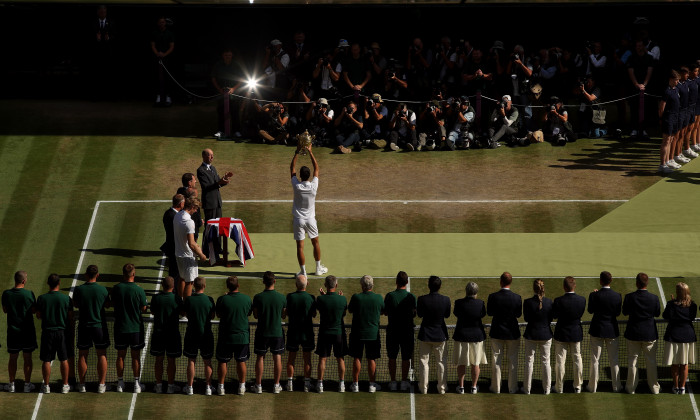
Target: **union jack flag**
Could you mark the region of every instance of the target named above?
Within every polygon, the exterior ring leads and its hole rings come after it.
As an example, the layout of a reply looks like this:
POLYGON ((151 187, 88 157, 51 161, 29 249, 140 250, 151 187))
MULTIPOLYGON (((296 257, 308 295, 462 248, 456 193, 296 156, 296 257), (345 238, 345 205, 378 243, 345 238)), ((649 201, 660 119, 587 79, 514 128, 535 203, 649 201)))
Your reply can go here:
POLYGON ((211 266, 215 264, 217 260, 217 256, 214 247, 214 241, 222 236, 233 240, 237 246, 235 252, 244 267, 246 260, 254 258, 254 253, 250 239, 246 228, 242 220, 233 218, 223 217, 208 220, 204 233, 203 246, 208 252, 211 266))

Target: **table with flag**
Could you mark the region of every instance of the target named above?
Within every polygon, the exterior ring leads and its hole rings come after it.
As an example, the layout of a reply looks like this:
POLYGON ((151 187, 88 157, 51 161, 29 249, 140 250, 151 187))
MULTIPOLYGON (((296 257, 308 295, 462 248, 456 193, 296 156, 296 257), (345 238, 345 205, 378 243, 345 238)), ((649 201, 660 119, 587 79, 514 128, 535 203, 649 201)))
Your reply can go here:
MULTIPOLYGON (((203 246, 204 251, 209 257, 211 266, 217 263, 217 256, 214 247, 214 241, 219 239, 220 237, 229 238, 235 242, 236 246, 235 252, 240 262, 244 267, 247 260, 254 258, 254 253, 250 239, 245 225, 241 219, 226 217, 222 217, 208 220, 204 231, 203 246)), ((228 246, 228 242, 224 239, 224 263, 227 263, 228 246)))

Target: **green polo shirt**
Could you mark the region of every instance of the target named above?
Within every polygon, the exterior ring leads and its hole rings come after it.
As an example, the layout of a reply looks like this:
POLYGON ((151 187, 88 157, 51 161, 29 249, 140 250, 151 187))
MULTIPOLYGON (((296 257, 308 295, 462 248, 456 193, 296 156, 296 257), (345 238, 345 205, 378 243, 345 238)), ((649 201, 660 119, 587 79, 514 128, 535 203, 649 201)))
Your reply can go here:
POLYGON ((101 327, 106 320, 105 315, 105 306, 109 299, 109 293, 106 287, 96 282, 85 282, 84 284, 74 289, 73 296, 73 303, 79 311, 79 320, 80 326, 87 327, 101 327))
POLYGON ((384 308, 384 303, 382 296, 371 291, 366 291, 361 293, 353 295, 348 306, 348 311, 353 314, 352 327, 352 331, 353 335, 357 334, 357 337, 361 340, 374 340, 379 338, 378 330, 381 312, 384 308))
POLYGON ((272 338, 283 337, 281 316, 283 311, 286 306, 286 301, 285 296, 273 289, 264 291, 255 295, 253 301, 253 307, 257 312, 258 326, 257 324, 256 337, 259 333, 263 337, 272 338))
POLYGON ((397 289, 385 295, 384 304, 385 305, 384 312, 388 318, 388 323, 387 330, 398 331, 412 331, 414 327, 414 320, 417 303, 416 296, 405 289, 397 289))
POLYGON ((250 344, 250 338, 249 317, 252 312, 252 301, 250 297, 240 292, 231 292, 218 298, 216 304, 216 310, 217 314, 220 319, 219 332, 219 336, 218 341, 227 344, 250 344))
POLYGON ((319 296, 316 300, 316 307, 320 317, 320 323, 319 334, 330 335, 339 335, 343 333, 344 325, 343 317, 347 308, 347 300, 345 296, 338 295, 336 292, 329 292, 324 295, 319 296))
POLYGON ((160 292, 151 299, 150 310, 154 318, 154 332, 161 333, 176 331, 179 329, 179 315, 183 305, 182 299, 173 292, 160 292))
POLYGON ((135 283, 131 282, 122 282, 117 284, 112 288, 111 295, 111 302, 114 309, 115 320, 114 329, 114 334, 122 334, 137 333, 141 331, 143 327, 142 308, 148 305, 144 289, 135 283))
POLYGON ((37 312, 41 314, 42 326, 42 330, 57 331, 66 329, 68 325, 68 315, 72 310, 73 305, 69 296, 59 291, 51 291, 38 297, 36 304, 37 312))
POLYGON ((195 340, 200 338, 206 333, 211 334, 211 320, 215 312, 215 302, 211 297, 202 293, 194 293, 184 300, 184 307, 188 320, 186 332, 186 338, 195 340))
POLYGON ((306 291, 297 291, 292 293, 287 294, 286 300, 287 304, 288 328, 288 336, 293 336, 301 340, 313 339, 313 318, 316 312, 315 305, 315 298, 306 291))
POLYGON ((23 331, 34 330, 34 325, 32 309, 35 304, 36 300, 34 293, 26 288, 13 288, 4 291, 2 297, 2 305, 7 311, 7 323, 8 331, 19 333, 23 331))

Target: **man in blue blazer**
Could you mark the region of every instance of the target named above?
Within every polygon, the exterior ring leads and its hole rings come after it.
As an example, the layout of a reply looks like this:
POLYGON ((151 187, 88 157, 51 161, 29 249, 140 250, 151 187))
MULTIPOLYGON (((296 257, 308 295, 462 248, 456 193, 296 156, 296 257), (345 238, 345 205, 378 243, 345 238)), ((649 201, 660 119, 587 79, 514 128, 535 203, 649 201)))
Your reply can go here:
POLYGON ((437 276, 431 276, 428 281, 429 294, 418 297, 417 302, 417 314, 422 320, 418 335, 419 345, 420 374, 419 389, 422 394, 426 394, 428 389, 429 360, 431 352, 435 351, 437 362, 437 384, 439 394, 445 394, 447 387, 446 358, 447 360, 446 343, 449 337, 445 321, 451 315, 451 302, 449 297, 438 293, 441 287, 441 279, 437 276))
POLYGON ((618 392, 622 390, 620 377, 618 351, 619 353, 619 331, 617 317, 621 314, 622 298, 620 294, 611 289, 612 275, 607 270, 600 273, 600 284, 601 288, 590 293, 588 300, 588 312, 593 315, 589 330, 591 355, 589 378, 587 390, 592 393, 596 392, 599 376, 599 363, 603 347, 607 348, 608 357, 610 365, 613 392, 618 392))
POLYGON ((657 296, 650 293, 647 289, 649 279, 646 273, 639 273, 636 277, 636 285, 638 290, 625 296, 622 307, 622 314, 629 316, 629 320, 624 335, 627 340, 628 356, 628 373, 625 387, 628 393, 634 394, 639 381, 637 369, 637 361, 640 354, 644 354, 647 372, 647 380, 651 393, 658 394, 661 389, 657 379, 656 351, 658 334, 654 318, 661 315, 659 300, 657 296))
POLYGON ((570 350, 574 368, 574 393, 580 393, 583 380, 582 376, 583 366, 581 352, 581 343, 583 339, 583 333, 581 319, 586 309, 586 302, 585 298, 575 293, 576 282, 574 277, 568 276, 562 281, 565 294, 555 299, 553 303, 553 318, 557 320, 554 333, 554 345, 556 361, 555 366, 555 391, 563 394, 566 357, 570 350))
POLYGON ((492 348, 492 374, 490 390, 494 393, 500 393, 502 360, 504 351, 506 350, 509 364, 508 387, 510 393, 515 393, 519 390, 517 374, 519 345, 521 333, 518 324, 518 319, 522 313, 522 303, 520 295, 511 291, 512 275, 505 271, 500 278, 500 290, 489 295, 487 303, 487 315, 493 317, 489 334, 492 348))

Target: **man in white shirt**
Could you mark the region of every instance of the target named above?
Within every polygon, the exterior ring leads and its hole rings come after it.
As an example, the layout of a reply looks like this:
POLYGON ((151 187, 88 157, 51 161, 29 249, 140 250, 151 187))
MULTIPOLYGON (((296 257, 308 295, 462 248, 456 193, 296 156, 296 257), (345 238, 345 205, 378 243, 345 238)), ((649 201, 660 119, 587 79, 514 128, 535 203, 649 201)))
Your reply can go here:
POLYGON ((175 253, 179 274, 179 279, 177 289, 178 295, 183 299, 191 294, 194 280, 198 275, 198 266, 195 255, 199 256, 203 261, 207 261, 207 257, 203 253, 194 238, 195 230, 195 224, 191 216, 199 209, 200 203, 198 199, 194 198, 190 198, 185 200, 184 208, 176 214, 173 220, 173 229, 175 248, 175 253))
POLYGON ((294 193, 293 207, 292 211, 293 217, 293 222, 294 238, 297 244, 297 257, 300 268, 299 274, 307 276, 305 265, 304 246, 305 235, 308 234, 313 246, 313 252, 316 263, 316 270, 315 275, 322 275, 328 272, 327 268, 321 264, 321 251, 318 236, 319 236, 315 213, 315 200, 319 181, 318 177, 319 173, 318 163, 312 151, 312 145, 306 146, 306 148, 313 164, 313 177, 310 182, 311 172, 307 166, 302 166, 299 172, 299 179, 297 179, 296 168, 296 161, 302 148, 297 148, 290 166, 291 177, 291 181, 294 193))

